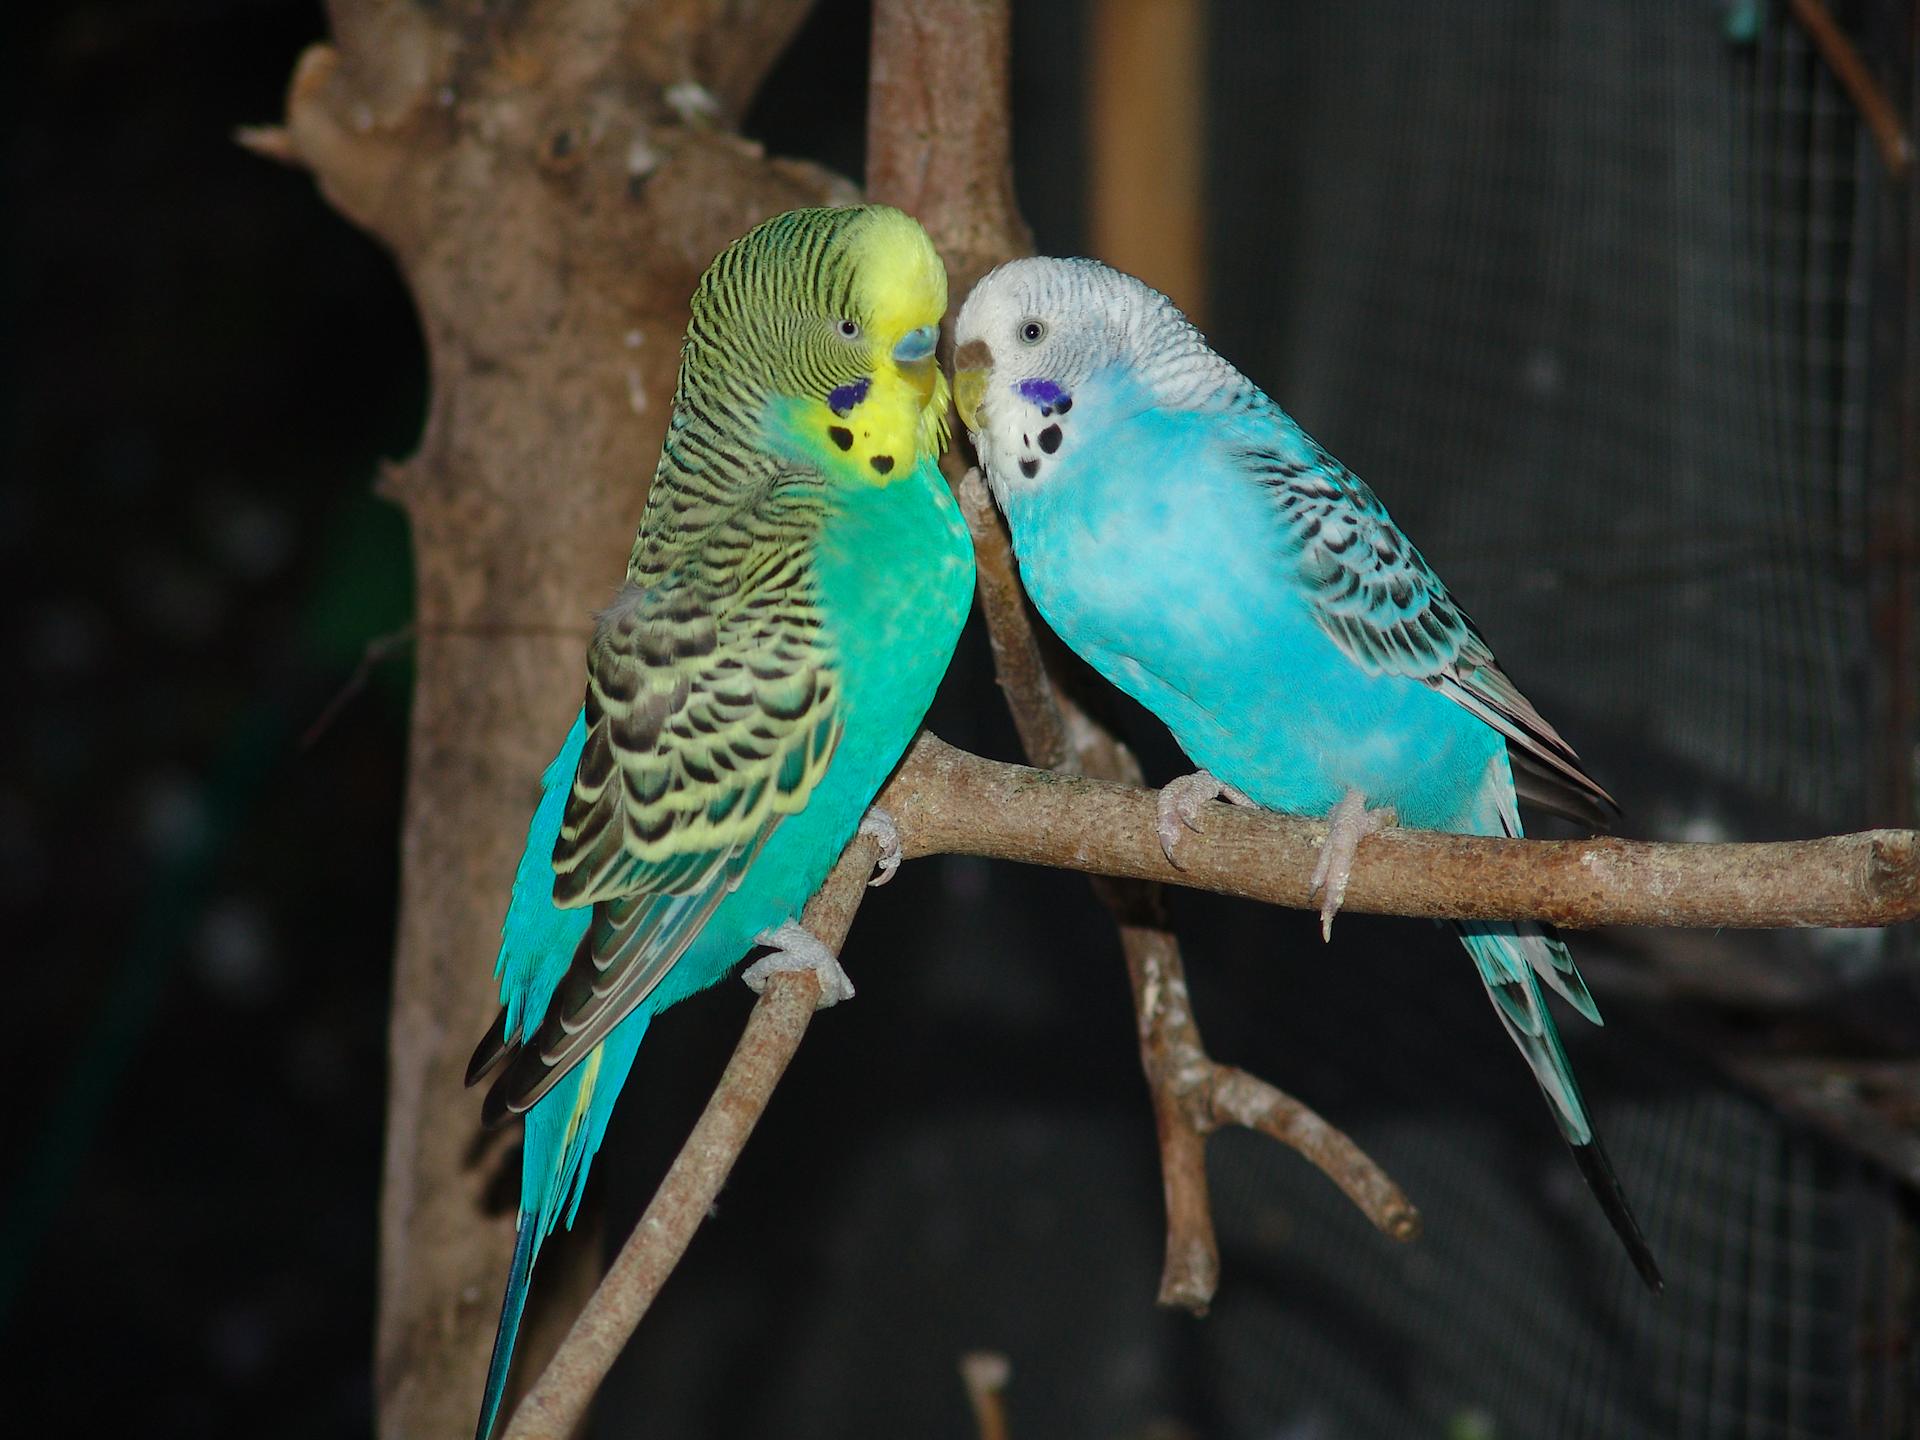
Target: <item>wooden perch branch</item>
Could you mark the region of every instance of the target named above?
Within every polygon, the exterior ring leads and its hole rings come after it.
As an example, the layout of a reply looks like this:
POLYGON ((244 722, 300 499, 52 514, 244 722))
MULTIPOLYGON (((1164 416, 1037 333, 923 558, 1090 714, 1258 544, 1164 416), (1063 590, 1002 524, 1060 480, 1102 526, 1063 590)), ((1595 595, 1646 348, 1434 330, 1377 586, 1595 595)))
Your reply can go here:
MULTIPOLYGON (((1126 938, 1147 937, 1127 947, 1165 1163, 1169 1244, 1162 1300, 1204 1310, 1218 1272, 1204 1167, 1204 1138, 1227 1125, 1250 1128, 1292 1147, 1327 1175, 1380 1230, 1400 1240, 1418 1235, 1419 1215, 1398 1187, 1344 1134, 1275 1086, 1207 1056, 1192 1016, 1183 972, 1152 939, 1166 933, 1157 887, 1137 880, 1166 881, 1312 909, 1306 890, 1325 824, 1221 805, 1183 848, 1184 869, 1173 869, 1158 848, 1152 791, 986 760, 923 734, 880 800, 894 817, 907 857, 959 852, 1127 878, 1097 882, 1126 938)), ((1396 829, 1367 839, 1356 861, 1348 907, 1446 918, 1552 918, 1567 924, 1878 925, 1920 919, 1920 832, 1892 830, 1769 844, 1677 844, 1612 840, 1512 841, 1396 829)), ((705 1218, 808 1028, 819 994, 812 975, 784 974, 769 983, 708 1106, 620 1255, 507 1430, 507 1440, 555 1440, 569 1433, 705 1218)), ((857 836, 805 913, 807 927, 834 949, 843 943, 878 853, 871 838, 857 836)))
POLYGON ((1789 0, 1789 7, 1853 103, 1874 140, 1889 176, 1896 181, 1904 179, 1912 160, 1912 145, 1900 116, 1853 43, 1840 28, 1823 0, 1789 0))
MULTIPOLYGON (((1573 928, 1615 925, 1711 928, 1880 927, 1920 920, 1920 831, 1889 829, 1787 842, 1743 843, 1650 842, 1604 837, 1560 841, 1497 839, 1393 828, 1360 843, 1344 911, 1456 919, 1538 919, 1573 928)), ((880 800, 898 822, 905 856, 962 853, 1178 885, 1311 910, 1308 886, 1326 823, 1222 804, 1202 811, 1203 832, 1182 839, 1180 868, 1168 862, 1154 834, 1155 794, 1138 788, 982 759, 924 735, 880 800)))
MULTIPOLYGON (((1142 1049, 1161 1135, 1169 1235, 1162 1300, 1202 1310, 1210 1300, 1218 1271, 1204 1166, 1204 1138, 1227 1125, 1250 1128, 1288 1145, 1321 1170, 1385 1233, 1402 1240, 1418 1234, 1418 1213, 1397 1186, 1345 1135, 1284 1091, 1207 1055, 1194 1021, 1176 946, 1169 949, 1156 880, 1312 909, 1307 890, 1325 824, 1220 805, 1182 848, 1184 868, 1171 867, 1158 847, 1152 791, 982 759, 923 734, 880 800, 894 817, 907 857, 958 852, 1093 873, 1121 929, 1136 993, 1142 1049)), ((1609 923, 1712 926, 1883 925, 1920 919, 1920 832, 1893 830, 1768 844, 1681 844, 1616 840, 1518 841, 1395 829, 1365 840, 1356 859, 1347 908, 1448 918, 1539 918, 1576 926, 1609 923)), ((514 1418, 507 1440, 566 1436, 688 1245, 727 1177, 806 1031, 819 994, 811 975, 777 976, 760 1000, 709 1105, 608 1275, 514 1418)), ((871 838, 857 837, 805 913, 808 927, 835 950, 845 938, 878 852, 871 838)))
POLYGON ((1011 119, 1010 12, 1006 0, 875 0, 871 49, 867 170, 868 198, 904 208, 924 224, 948 266, 954 309, 979 275, 996 263, 1031 251, 1031 236, 1019 214, 1013 188, 1011 119))
POLYGON ((1404 1193, 1352 1140, 1298 1100, 1243 1070, 1217 1062, 1207 1053, 1191 1005, 1178 941, 1167 923, 1160 887, 1135 880, 1099 879, 1094 887, 1116 918, 1135 1002, 1139 1043, 1160 1145, 1168 1228, 1158 1302, 1204 1315, 1217 1288, 1220 1267, 1203 1149, 1207 1136, 1234 1124, 1257 1130, 1290 1146, 1327 1175, 1383 1233, 1404 1242, 1419 1234, 1419 1215, 1404 1193))
POLYGON ((959 1369, 975 1419, 979 1440, 1010 1440, 1010 1432, 1006 1418, 1003 1394, 1011 1378, 1011 1366, 1006 1356, 997 1352, 975 1351, 961 1356, 959 1369))
MULTIPOLYGON (((745 1031, 707 1106, 628 1240, 546 1369, 517 1409, 504 1440, 564 1440, 582 1419, 599 1385, 688 1247, 697 1228, 706 1217, 808 1029, 821 995, 816 977, 806 972, 780 972, 771 977, 750 1015, 745 1031)), ((806 909, 803 924, 836 953, 844 941, 879 853, 873 838, 857 835, 806 909)))

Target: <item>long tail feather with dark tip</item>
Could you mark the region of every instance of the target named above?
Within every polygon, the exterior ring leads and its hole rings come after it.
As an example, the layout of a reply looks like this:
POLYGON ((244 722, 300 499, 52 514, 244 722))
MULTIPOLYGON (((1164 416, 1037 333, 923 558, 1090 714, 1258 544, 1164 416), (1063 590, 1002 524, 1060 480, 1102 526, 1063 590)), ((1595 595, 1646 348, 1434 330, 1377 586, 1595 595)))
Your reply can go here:
POLYGON ((1529 923, 1473 922, 1454 927, 1475 962, 1499 1019, 1528 1064, 1588 1184, 1643 1280, 1657 1294, 1663 1287, 1662 1277, 1588 1114, 1569 1061, 1539 985, 1543 979, 1587 1017, 1597 1023, 1600 1017, 1563 944, 1529 923))
POLYGON ((536 1218, 523 1212, 519 1221, 517 1236, 474 1440, 489 1440, 504 1393, 529 1287, 534 1259, 538 1246, 536 1218))
POLYGON ((1596 1134, 1590 1144, 1570 1147, 1583 1176, 1642 1279, 1652 1293, 1659 1294, 1665 1289, 1662 1273, 1630 1208, 1606 1150, 1596 1134))
POLYGON ((1610 831, 1619 817, 1619 807, 1610 796, 1568 784, 1563 776, 1530 757, 1524 750, 1514 746, 1509 753, 1512 778, 1520 799, 1565 818, 1601 831, 1610 831))

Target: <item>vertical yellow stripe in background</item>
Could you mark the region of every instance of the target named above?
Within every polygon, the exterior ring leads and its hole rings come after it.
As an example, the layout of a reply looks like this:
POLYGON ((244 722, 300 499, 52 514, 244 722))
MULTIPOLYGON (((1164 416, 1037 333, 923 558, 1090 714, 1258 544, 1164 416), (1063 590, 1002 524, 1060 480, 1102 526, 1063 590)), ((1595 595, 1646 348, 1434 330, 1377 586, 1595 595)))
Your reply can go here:
POLYGON ((1100 259, 1135 274, 1165 292, 1203 328, 1207 309, 1204 224, 1204 94, 1205 6, 1202 0, 1094 0, 1091 11, 1090 131, 1092 252, 1100 259))

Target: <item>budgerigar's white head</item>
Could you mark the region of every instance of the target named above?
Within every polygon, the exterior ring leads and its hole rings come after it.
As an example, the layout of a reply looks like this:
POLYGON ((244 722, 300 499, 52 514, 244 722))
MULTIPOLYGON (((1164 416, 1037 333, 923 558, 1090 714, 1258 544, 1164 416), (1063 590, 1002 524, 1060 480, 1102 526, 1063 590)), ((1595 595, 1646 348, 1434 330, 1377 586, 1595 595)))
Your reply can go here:
POLYGON ((1136 383, 1152 404, 1199 405, 1242 380, 1236 371, 1208 348, 1200 334, 1166 296, 1141 281, 1094 260, 1033 257, 996 267, 973 288, 957 318, 954 398, 997 497, 1004 507, 1011 492, 1044 484, 1048 467, 1075 439, 1069 416, 1086 385, 1111 377, 1136 383))

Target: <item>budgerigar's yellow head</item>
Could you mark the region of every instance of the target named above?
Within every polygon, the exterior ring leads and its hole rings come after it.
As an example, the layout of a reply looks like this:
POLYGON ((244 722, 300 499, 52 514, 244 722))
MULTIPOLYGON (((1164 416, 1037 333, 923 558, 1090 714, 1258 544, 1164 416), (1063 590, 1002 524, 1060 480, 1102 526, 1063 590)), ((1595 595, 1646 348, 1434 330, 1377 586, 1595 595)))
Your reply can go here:
POLYGON ((865 439, 880 445, 883 430, 896 432, 884 439, 888 446, 899 446, 898 432, 910 425, 914 458, 937 455, 947 442, 948 380, 933 356, 948 299, 945 267, 923 228, 911 216, 889 206, 869 206, 846 238, 854 276, 854 306, 867 333, 873 386, 864 404, 875 407, 857 428, 856 450, 865 450, 865 439))
POLYGON ((765 222, 727 248, 703 276, 694 297, 676 405, 750 413, 764 443, 867 483, 885 484, 909 474, 921 459, 938 453, 946 443, 949 388, 933 356, 947 299, 945 269, 925 232, 913 218, 889 206, 794 210, 765 222))

